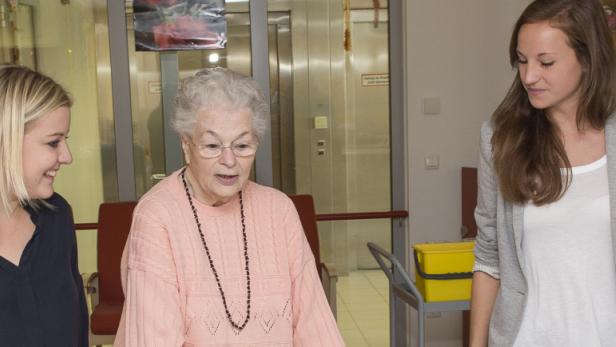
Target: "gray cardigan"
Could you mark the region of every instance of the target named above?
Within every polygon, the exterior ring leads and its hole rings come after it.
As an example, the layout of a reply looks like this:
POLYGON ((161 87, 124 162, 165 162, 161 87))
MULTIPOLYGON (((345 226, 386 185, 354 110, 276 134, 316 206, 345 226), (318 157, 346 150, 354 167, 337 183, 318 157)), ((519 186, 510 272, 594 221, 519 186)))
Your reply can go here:
MULTIPOLYGON (((475 217, 478 230, 475 247, 475 253, 476 269, 489 268, 498 269, 500 280, 500 286, 493 309, 489 327, 489 346, 512 346, 519 330, 526 300, 527 284, 522 271, 524 259, 521 250, 521 246, 523 231, 523 214, 524 206, 520 204, 513 204, 504 200, 498 188, 498 182, 492 167, 491 158, 491 144, 492 130, 488 121, 482 125, 481 135, 480 159, 478 169, 478 196, 475 217)), ((610 197, 611 225, 614 252, 616 252, 616 184, 612 184, 616 179, 616 116, 612 115, 607 121, 605 129, 609 193, 610 197)))

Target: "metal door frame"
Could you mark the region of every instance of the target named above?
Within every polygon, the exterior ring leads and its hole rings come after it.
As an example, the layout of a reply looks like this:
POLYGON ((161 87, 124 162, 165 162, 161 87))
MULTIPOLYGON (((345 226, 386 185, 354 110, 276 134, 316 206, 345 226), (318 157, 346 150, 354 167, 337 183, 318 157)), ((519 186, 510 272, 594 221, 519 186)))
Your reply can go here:
MULTIPOLYGON (((136 200, 130 86, 130 80, 125 1, 107 0, 110 56, 113 104, 116 161, 117 165, 118 200, 123 201, 136 200)), ((389 27, 390 119, 391 160, 391 205, 393 210, 407 210, 408 186, 406 176, 407 161, 406 150, 406 112, 404 100, 405 90, 405 82, 403 28, 404 9, 402 0, 388 0, 389 27)), ((252 76, 261 87, 269 101, 269 81, 268 24, 267 0, 254 0, 249 2, 250 10, 252 76)), ((392 346, 407 346, 408 321, 407 310, 404 303, 390 295, 390 299, 393 303, 390 321, 390 340, 392 346)), ((266 132, 256 157, 256 179, 258 183, 271 186, 273 181, 271 133, 266 132)), ((408 264, 408 222, 404 220, 392 220, 392 253, 405 264, 408 264)))
MULTIPOLYGON (((403 25, 404 12, 403 0, 388 0, 389 48, 390 102, 391 180, 391 210, 408 210, 408 182, 407 177, 408 157, 406 153, 406 138, 407 130, 405 97, 406 93, 406 86, 405 81, 406 71, 405 66, 403 25)), ((407 346, 409 342, 409 324, 408 309, 405 303, 390 292, 391 311, 390 316, 390 346, 407 346)), ((393 219, 392 224, 391 250, 394 256, 407 266, 410 245, 408 239, 408 219, 393 219)), ((394 278, 401 279, 400 272, 394 271, 394 278)))

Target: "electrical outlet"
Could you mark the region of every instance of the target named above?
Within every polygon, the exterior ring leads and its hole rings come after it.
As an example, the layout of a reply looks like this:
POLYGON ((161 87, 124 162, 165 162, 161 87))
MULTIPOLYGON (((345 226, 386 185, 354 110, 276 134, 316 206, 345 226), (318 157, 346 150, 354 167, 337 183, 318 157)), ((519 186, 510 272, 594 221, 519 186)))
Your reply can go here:
POLYGON ((427 170, 435 170, 439 169, 439 155, 437 154, 432 154, 424 156, 424 161, 426 171, 427 170))

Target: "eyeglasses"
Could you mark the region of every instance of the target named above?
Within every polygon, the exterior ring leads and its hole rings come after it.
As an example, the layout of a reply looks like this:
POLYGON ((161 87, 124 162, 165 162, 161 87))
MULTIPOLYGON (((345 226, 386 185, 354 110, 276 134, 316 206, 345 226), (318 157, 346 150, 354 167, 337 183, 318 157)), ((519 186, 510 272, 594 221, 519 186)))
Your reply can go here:
POLYGON ((223 146, 222 143, 214 141, 207 141, 201 144, 197 144, 191 140, 191 142, 198 148, 200 156, 206 159, 216 158, 222 155, 223 150, 226 148, 230 149, 236 157, 248 157, 253 155, 257 152, 258 143, 253 140, 238 140, 233 142, 228 146, 223 146))

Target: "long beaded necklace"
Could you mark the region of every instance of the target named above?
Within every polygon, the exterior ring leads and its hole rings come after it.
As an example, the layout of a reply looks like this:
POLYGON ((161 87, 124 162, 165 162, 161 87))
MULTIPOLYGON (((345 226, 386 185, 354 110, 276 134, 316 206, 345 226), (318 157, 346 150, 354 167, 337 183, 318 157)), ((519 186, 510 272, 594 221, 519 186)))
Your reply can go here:
POLYGON ((189 203, 191 207, 201 240, 208 258, 210 267, 214 275, 222 300, 228 320, 234 328, 240 331, 244 329, 248 322, 250 317, 251 299, 250 273, 249 270, 249 260, 247 248, 247 240, 245 227, 243 201, 242 196, 242 191, 239 192, 239 197, 241 218, 242 232, 244 248, 245 267, 247 287, 247 307, 246 316, 242 324, 238 324, 233 321, 227 303, 224 291, 223 291, 218 273, 215 267, 207 245, 205 239, 198 216, 189 191, 188 185, 185 178, 186 166, 181 173, 182 180, 189 203))

